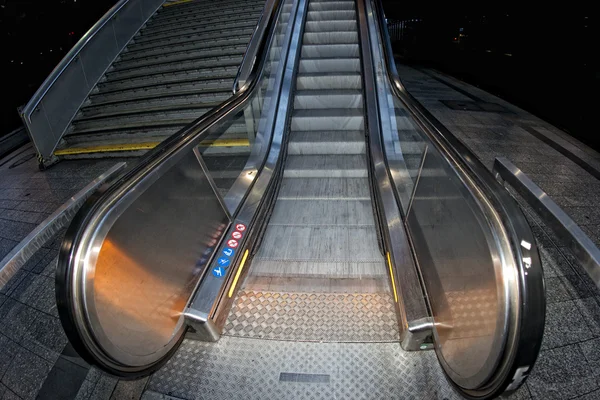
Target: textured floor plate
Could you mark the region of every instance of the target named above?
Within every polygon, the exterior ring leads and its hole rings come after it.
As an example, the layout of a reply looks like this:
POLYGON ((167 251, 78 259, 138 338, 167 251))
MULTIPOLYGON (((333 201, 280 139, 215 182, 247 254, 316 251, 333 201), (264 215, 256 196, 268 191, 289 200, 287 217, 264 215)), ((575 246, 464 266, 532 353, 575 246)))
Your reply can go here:
MULTIPOLYGON (((447 382, 433 352, 404 352, 398 343, 322 343, 263 340, 223 337, 216 344, 186 340, 171 360, 151 378, 146 390, 185 399, 417 399, 458 399, 459 397, 447 382), (299 378, 295 381, 289 381, 290 373, 299 378), (320 379, 299 379, 312 377, 320 379)), ((148 399, 160 398, 148 396, 148 399)))
POLYGON ((392 297, 389 293, 368 293, 364 294, 336 293, 295 293, 259 292, 240 290, 226 324, 223 334, 233 336, 268 339, 337 342, 383 342, 388 341, 397 342, 399 338, 397 322, 392 297))

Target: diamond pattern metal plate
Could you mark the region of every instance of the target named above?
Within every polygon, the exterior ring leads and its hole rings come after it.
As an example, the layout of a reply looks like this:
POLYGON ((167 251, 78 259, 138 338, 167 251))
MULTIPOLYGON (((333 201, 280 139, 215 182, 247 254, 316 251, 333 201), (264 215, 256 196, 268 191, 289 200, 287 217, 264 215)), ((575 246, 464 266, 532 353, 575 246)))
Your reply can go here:
POLYGON ((223 335, 253 338, 288 340, 341 342, 372 342, 399 341, 399 335, 393 300, 389 293, 350 294, 346 293, 292 293, 240 290, 224 329, 223 335))
POLYGON ((218 343, 209 343, 186 340, 170 361, 150 379, 146 390, 184 399, 385 399, 460 399, 443 375, 434 352, 404 352, 398 343, 332 343, 298 342, 222 337, 218 343), (281 372, 288 373, 329 375, 328 381, 316 383, 280 381, 281 372))

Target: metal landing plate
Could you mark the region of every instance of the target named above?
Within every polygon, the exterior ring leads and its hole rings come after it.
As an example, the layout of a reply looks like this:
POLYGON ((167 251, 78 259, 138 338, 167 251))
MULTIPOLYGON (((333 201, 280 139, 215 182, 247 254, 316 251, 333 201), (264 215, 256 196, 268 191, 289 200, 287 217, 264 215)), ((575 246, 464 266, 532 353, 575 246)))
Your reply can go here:
POLYGON ((146 389, 150 391, 142 398, 159 398, 153 392, 185 399, 408 399, 460 399, 444 376, 434 352, 404 352, 398 343, 332 343, 298 342, 222 337, 219 342, 211 343, 186 340, 171 360, 151 378, 146 389), (290 380, 289 376, 298 376, 297 381, 290 380), (319 379, 304 379, 312 377, 319 379))

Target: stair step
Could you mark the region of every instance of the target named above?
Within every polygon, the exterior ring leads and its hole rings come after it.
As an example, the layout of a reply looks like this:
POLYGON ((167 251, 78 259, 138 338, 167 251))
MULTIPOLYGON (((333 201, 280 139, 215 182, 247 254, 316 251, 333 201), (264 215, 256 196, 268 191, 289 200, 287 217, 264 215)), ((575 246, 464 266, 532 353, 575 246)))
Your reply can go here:
POLYGON ((135 79, 111 81, 109 80, 98 83, 97 87, 100 93, 105 93, 121 91, 132 89, 137 89, 173 85, 180 85, 186 83, 191 85, 198 84, 195 86, 215 87, 219 86, 224 82, 228 82, 232 86, 236 73, 236 69, 232 68, 221 71, 193 71, 193 73, 175 73, 171 74, 136 78, 135 79))
POLYGON ((296 86, 296 90, 324 90, 347 89, 362 89, 362 77, 360 73, 300 73, 297 75, 296 86))
POLYGON ((169 54, 162 56, 153 56, 144 58, 137 60, 118 61, 113 64, 114 70, 119 71, 130 69, 146 68, 168 64, 180 63, 207 60, 206 61, 222 59, 223 58, 242 57, 246 46, 235 46, 222 49, 217 49, 203 50, 191 52, 184 52, 180 54, 169 54))
POLYGON ((240 37, 245 37, 249 41, 253 31, 252 27, 248 27, 234 31, 228 30, 219 30, 219 29, 207 32, 200 32, 192 34, 179 36, 180 35, 172 35, 168 37, 159 38, 155 38, 151 40, 137 42, 135 38, 127 47, 128 51, 138 51, 158 48, 159 47, 164 47, 189 44, 192 43, 198 43, 210 41, 221 40, 225 38, 240 37))
POLYGON ((294 109, 324 109, 333 108, 337 109, 356 108, 363 108, 363 96, 362 91, 358 90, 298 90, 295 95, 294 100, 294 109))
POLYGON ((307 21, 305 25, 305 32, 327 32, 350 31, 357 31, 357 21, 353 18, 346 20, 320 21, 307 21))
POLYGON ((284 178, 368 178, 365 155, 328 155, 326 158, 321 155, 290 155, 287 159, 284 174, 284 178))
POLYGON ((301 52, 301 58, 355 58, 360 56, 359 44, 325 44, 311 45, 303 44, 301 52))
POLYGON ((151 65, 144 67, 121 69, 115 69, 107 72, 106 76, 110 79, 114 79, 135 78, 149 75, 150 74, 163 74, 188 70, 208 68, 225 67, 235 65, 239 66, 242 60, 242 55, 236 55, 234 56, 220 57, 174 62, 155 65, 151 65))
POLYGON ((353 10, 345 10, 343 11, 309 11, 307 14, 307 21, 322 21, 345 20, 356 20, 356 12, 353 10))
POLYGON ((301 200, 299 199, 287 200, 278 199, 276 203, 272 214, 269 221, 269 225, 306 225, 314 226, 327 225, 350 226, 374 226, 373 213, 370 200, 351 200, 347 199, 327 200, 301 200))
POLYGON ((270 225, 267 229, 260 248, 255 258, 259 260, 306 261, 319 261, 342 262, 346 261, 353 262, 381 262, 381 256, 377 242, 374 226, 302 226, 294 225, 290 226, 270 225))
POLYGON ((335 109, 297 110, 293 112, 291 124, 291 129, 295 131, 323 131, 346 130, 364 130, 364 112, 361 107, 360 109, 335 109))
POLYGON ((253 23, 256 24, 261 15, 261 11, 257 10, 242 14, 240 12, 233 11, 218 17, 212 17, 203 13, 184 18, 176 18, 164 24, 149 26, 140 32, 141 37, 152 35, 156 35, 174 32, 183 28, 188 29, 208 29, 212 27, 218 26, 223 28, 228 27, 234 27, 253 23))
POLYGON ((303 46, 306 45, 316 44, 316 45, 339 44, 358 44, 358 32, 354 31, 339 31, 337 32, 305 32, 303 36, 303 46))
POLYGON ((156 55, 163 55, 167 53, 171 53, 183 51, 189 51, 215 48, 223 46, 240 45, 246 46, 248 42, 248 38, 245 34, 244 36, 228 37, 220 39, 216 39, 210 42, 194 41, 181 44, 173 44, 137 50, 132 46, 127 48, 127 51, 120 55, 120 60, 138 59, 144 57, 156 55))
POLYGON ((309 4, 309 11, 340 11, 355 10, 355 5, 354 1, 330 1, 324 2, 318 1, 311 1, 309 4))
POLYGON ((366 150, 365 137, 363 131, 301 131, 294 131, 288 145, 288 155, 295 155, 337 154, 365 154, 366 150))
POLYGON ((256 25, 256 21, 250 20, 230 24, 202 27, 181 28, 170 32, 162 32, 155 34, 149 33, 139 35, 134 38, 134 43, 139 44, 159 41, 167 39, 187 37, 190 36, 204 34, 204 38, 207 34, 210 37, 222 37, 227 36, 226 32, 229 32, 229 36, 236 35, 240 35, 240 31, 247 29, 252 31, 256 25))
POLYGON ((338 73, 349 72, 361 72, 360 59, 358 58, 314 58, 309 59, 305 58, 301 58, 299 64, 299 73, 319 73, 334 72, 338 73))
POLYGON ((288 178, 284 177, 280 184, 278 199, 297 199, 314 200, 325 199, 329 200, 342 199, 370 200, 369 183, 367 178, 288 178))
POLYGON ((223 102, 231 96, 231 91, 218 91, 210 92, 199 90, 201 91, 184 91, 179 93, 169 92, 167 95, 139 96, 129 99, 111 99, 113 100, 104 99, 100 96, 93 96, 89 99, 87 104, 82 109, 93 108, 101 107, 107 109, 149 108, 159 106, 182 106, 190 104, 196 104, 210 102, 223 102))

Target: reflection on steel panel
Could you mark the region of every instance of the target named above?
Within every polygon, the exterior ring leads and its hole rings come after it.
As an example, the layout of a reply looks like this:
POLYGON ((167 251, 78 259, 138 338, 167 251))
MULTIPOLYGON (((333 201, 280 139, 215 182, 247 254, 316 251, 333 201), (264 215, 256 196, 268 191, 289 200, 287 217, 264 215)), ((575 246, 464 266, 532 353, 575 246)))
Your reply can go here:
POLYGON ((114 215, 122 211, 104 239, 101 234, 95 237, 97 260, 88 264, 85 301, 92 330, 103 348, 117 361, 129 365, 142 365, 162 354, 172 340, 177 340, 183 327, 183 311, 192 292, 205 267, 211 252, 228 222, 227 217, 197 159, 194 154, 190 153, 161 177, 146 191, 123 210, 115 210, 114 215))
POLYGON ((434 318, 437 350, 442 360, 463 382, 465 386, 479 384, 489 378, 495 369, 495 362, 503 348, 506 306, 503 280, 499 279, 500 257, 490 225, 470 192, 466 190, 463 183, 435 150, 430 147, 427 152, 415 192, 407 222, 419 261, 434 318), (425 171, 436 171, 436 173, 427 175, 425 171))

